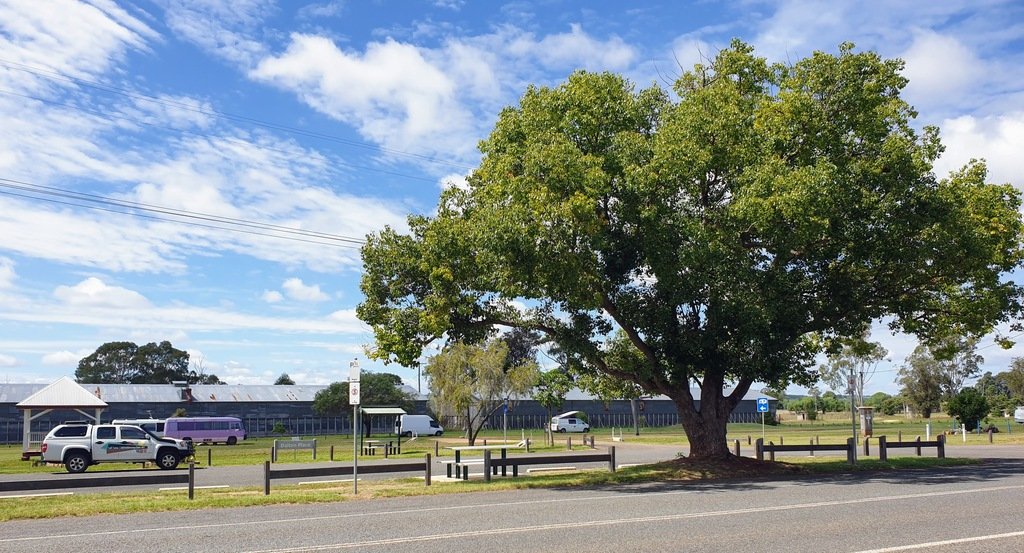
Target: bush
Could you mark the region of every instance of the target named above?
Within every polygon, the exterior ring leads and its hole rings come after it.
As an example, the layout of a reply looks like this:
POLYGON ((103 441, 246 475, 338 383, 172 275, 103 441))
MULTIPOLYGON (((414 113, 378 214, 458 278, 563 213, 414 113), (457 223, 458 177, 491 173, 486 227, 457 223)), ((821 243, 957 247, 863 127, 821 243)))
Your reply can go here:
POLYGON ((947 409, 948 414, 957 418, 965 427, 967 431, 972 431, 976 429, 979 421, 987 416, 989 412, 989 405, 987 400, 980 392, 973 388, 965 388, 948 401, 947 409))
POLYGON ((279 434, 283 435, 283 434, 287 433, 287 430, 282 422, 276 421, 271 431, 274 434, 279 434))

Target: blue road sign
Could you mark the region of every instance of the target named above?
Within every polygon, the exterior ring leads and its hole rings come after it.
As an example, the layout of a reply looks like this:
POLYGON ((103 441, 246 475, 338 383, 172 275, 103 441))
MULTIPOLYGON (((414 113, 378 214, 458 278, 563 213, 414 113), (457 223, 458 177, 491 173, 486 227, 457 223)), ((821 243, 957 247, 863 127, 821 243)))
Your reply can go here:
POLYGON ((768 398, 757 398, 757 412, 769 412, 769 402, 768 398))

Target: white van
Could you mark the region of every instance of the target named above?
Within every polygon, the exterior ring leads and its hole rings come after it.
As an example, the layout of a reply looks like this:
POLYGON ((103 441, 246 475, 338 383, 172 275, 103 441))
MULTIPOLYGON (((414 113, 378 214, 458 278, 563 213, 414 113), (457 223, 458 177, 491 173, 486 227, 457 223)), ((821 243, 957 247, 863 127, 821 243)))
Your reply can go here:
POLYGON ((570 432, 588 432, 590 428, 589 424, 582 419, 577 417, 578 411, 571 411, 556 416, 551 419, 550 426, 551 432, 557 432, 561 433, 570 432))
POLYGON ((1014 412, 1014 421, 1017 423, 1024 424, 1024 406, 1018 406, 1014 412))
POLYGON ((396 419, 395 428, 396 435, 401 435, 408 436, 419 435, 442 436, 444 429, 433 418, 427 415, 407 415, 401 415, 396 419))
POLYGON ((111 424, 120 425, 132 425, 140 427, 159 437, 164 437, 165 425, 166 419, 159 419, 147 418, 145 419, 119 419, 113 420, 111 424))

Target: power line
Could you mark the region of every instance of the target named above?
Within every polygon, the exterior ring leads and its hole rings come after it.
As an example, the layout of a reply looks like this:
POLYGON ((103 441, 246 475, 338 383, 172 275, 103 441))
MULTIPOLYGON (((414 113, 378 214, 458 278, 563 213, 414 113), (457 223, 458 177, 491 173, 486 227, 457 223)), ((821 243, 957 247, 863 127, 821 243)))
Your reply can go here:
POLYGON ((77 192, 0 177, 0 194, 29 199, 138 217, 153 220, 203 228, 222 230, 328 246, 358 249, 365 243, 363 239, 235 218, 227 217, 124 200, 120 200, 98 195, 77 192))
POLYGON ((384 147, 363 141, 348 139, 333 135, 270 122, 247 116, 220 111, 203 109, 186 103, 164 98, 159 98, 81 78, 65 75, 56 71, 36 67, 0 58, 0 66, 52 80, 58 80, 135 99, 140 99, 157 104, 238 122, 242 122, 270 129, 371 150, 384 152, 390 154, 448 166, 459 169, 472 170, 473 168, 464 164, 431 156, 384 147))

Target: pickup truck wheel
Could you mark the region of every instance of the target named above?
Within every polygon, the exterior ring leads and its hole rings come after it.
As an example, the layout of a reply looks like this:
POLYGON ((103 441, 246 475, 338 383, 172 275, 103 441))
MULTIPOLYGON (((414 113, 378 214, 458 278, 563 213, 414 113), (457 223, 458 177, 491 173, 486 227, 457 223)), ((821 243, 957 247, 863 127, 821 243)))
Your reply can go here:
POLYGON ((175 452, 168 450, 162 450, 158 453, 157 464, 161 469, 168 470, 176 468, 179 462, 179 456, 175 452))
POLYGON ((236 445, 238 439, 234 436, 229 436, 226 441, 227 445, 236 445))
POLYGON ((85 453, 77 452, 72 452, 67 455, 64 462, 67 472, 72 473, 82 473, 89 467, 89 458, 85 453))

